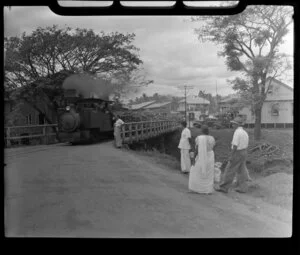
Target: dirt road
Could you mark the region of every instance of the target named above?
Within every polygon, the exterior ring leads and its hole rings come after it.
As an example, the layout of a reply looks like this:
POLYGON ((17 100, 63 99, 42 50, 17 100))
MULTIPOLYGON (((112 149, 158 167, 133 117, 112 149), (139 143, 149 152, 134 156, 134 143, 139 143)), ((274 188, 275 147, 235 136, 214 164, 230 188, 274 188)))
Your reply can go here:
POLYGON ((9 149, 5 151, 5 216, 6 236, 59 237, 219 237, 286 237, 291 235, 291 223, 260 213, 244 203, 236 201, 234 197, 218 193, 210 195, 203 195, 188 193, 187 186, 187 176, 163 168, 148 161, 131 151, 115 149, 110 141, 102 144, 81 146, 57 145, 32 147, 16 149, 9 149))

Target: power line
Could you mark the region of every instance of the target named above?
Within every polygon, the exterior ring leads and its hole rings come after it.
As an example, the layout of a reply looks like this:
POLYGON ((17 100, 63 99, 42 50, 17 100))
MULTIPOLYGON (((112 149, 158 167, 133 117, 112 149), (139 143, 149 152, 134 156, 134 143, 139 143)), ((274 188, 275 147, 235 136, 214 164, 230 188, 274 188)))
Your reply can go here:
MULTIPOLYGON (((185 102, 185 120, 187 123, 187 90, 189 89, 193 89, 194 87, 195 86, 185 85, 183 86, 178 86, 179 89, 183 89, 184 90, 185 102)), ((188 117, 188 126, 190 126, 190 120, 188 117)))
POLYGON ((218 99, 217 86, 217 80, 216 83, 216 109, 218 113, 218 99))

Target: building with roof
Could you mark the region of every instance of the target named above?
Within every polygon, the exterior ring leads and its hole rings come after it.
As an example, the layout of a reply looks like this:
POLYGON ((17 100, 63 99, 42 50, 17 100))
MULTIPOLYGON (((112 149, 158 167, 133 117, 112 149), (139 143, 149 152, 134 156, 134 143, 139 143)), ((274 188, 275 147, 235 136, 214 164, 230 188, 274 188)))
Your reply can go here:
POLYGON ((5 126, 19 126, 40 125, 47 124, 47 119, 52 122, 49 124, 57 123, 57 113, 53 109, 49 107, 49 102, 44 98, 36 102, 35 106, 32 105, 23 100, 14 100, 9 98, 5 98, 4 101, 5 102, 4 107, 4 122, 5 126), (39 109, 40 111, 36 110, 39 109))
POLYGON ((239 96, 236 94, 231 94, 221 99, 218 103, 220 113, 226 113, 230 111, 235 108, 239 100, 239 96))
POLYGON ((145 111, 149 111, 154 112, 158 114, 162 117, 166 117, 167 116, 171 113, 172 109, 172 102, 165 102, 161 103, 157 102, 158 103, 154 103, 145 107, 144 108, 145 111))
POLYGON ((169 111, 170 113, 171 109, 171 102, 165 102, 163 103, 154 103, 144 107, 144 109, 155 110, 169 111))
MULTIPOLYGON (((207 100, 201 97, 197 96, 188 96, 186 100, 187 108, 187 119, 189 120, 190 126, 197 120, 201 120, 206 116, 208 115, 210 102, 207 100)), ((177 111, 182 113, 183 115, 185 112, 185 99, 183 99, 179 101, 179 105, 177 111)))
MULTIPOLYGON (((294 93, 293 89, 287 85, 276 79, 267 78, 266 87, 270 86, 269 87, 268 93, 262 108, 262 112, 261 119, 262 127, 293 127, 293 119, 294 111, 293 113, 294 105, 294 93)), ((245 123, 250 127, 253 127, 255 122, 255 116, 250 107, 245 107, 238 112, 245 117, 246 121, 245 123)))
POLYGON ((147 102, 140 103, 138 104, 134 104, 130 105, 130 109, 133 110, 141 110, 145 108, 145 107, 150 105, 156 103, 156 101, 149 101, 147 102))

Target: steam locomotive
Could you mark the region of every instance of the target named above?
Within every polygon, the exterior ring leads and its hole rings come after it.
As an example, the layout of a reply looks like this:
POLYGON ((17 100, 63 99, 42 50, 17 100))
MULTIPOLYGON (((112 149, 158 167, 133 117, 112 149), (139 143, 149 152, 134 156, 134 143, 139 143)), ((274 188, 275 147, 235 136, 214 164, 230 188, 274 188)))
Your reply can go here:
POLYGON ((91 97, 89 98, 83 98, 78 95, 76 89, 68 89, 64 91, 64 99, 62 105, 58 111, 58 139, 62 142, 66 142, 75 143, 83 141, 95 142, 107 137, 113 138, 113 130, 114 116, 110 108, 111 101, 91 97))

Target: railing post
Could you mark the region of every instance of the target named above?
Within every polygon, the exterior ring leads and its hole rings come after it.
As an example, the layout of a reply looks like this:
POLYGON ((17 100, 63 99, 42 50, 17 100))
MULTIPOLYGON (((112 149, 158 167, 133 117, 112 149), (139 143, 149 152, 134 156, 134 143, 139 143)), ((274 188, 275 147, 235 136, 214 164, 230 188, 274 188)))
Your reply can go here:
POLYGON ((11 146, 10 135, 10 127, 7 127, 6 132, 6 141, 7 147, 10 147, 11 146))
POLYGON ((143 138, 143 122, 139 124, 140 132, 139 136, 141 141, 143 138))
POLYGON ((129 127, 129 142, 132 143, 132 125, 130 122, 129 127))
POLYGON ((151 122, 151 137, 154 135, 155 131, 155 127, 154 122, 151 122))
POLYGON ((123 124, 121 127, 121 138, 122 142, 124 142, 125 132, 124 134, 125 127, 123 124))
POLYGON ((151 138, 154 131, 153 127, 153 123, 151 120, 150 125, 150 130, 149 135, 151 138))
POLYGON ((139 141, 139 123, 135 123, 135 137, 136 139, 134 140, 139 141))
POLYGON ((145 123, 143 121, 142 125, 141 134, 142 140, 144 137, 144 127, 145 123))
POLYGON ((43 144, 47 144, 47 136, 46 131, 46 127, 44 124, 43 129, 43 144))

